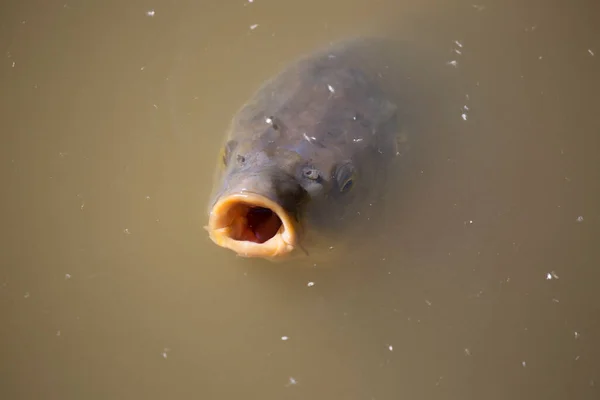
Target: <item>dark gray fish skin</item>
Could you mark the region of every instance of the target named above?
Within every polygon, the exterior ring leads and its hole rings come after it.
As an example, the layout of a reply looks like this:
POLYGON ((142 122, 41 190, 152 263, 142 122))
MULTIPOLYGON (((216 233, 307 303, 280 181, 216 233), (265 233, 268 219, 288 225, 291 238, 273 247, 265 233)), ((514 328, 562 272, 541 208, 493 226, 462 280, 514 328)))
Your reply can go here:
POLYGON ((398 153, 398 139, 399 131, 397 106, 387 92, 385 83, 386 65, 376 62, 382 47, 377 39, 355 39, 340 43, 298 60, 262 86, 233 118, 220 159, 212 198, 210 203, 208 231, 212 240, 219 245, 230 249, 240 255, 252 257, 277 258, 288 254, 300 247, 304 236, 314 230, 322 231, 339 229, 341 222, 350 222, 352 216, 385 186, 384 179, 390 163, 398 153), (253 207, 268 210, 251 214, 253 207), (267 219, 272 228, 264 228, 267 219), (265 222, 257 215, 265 215, 265 222))

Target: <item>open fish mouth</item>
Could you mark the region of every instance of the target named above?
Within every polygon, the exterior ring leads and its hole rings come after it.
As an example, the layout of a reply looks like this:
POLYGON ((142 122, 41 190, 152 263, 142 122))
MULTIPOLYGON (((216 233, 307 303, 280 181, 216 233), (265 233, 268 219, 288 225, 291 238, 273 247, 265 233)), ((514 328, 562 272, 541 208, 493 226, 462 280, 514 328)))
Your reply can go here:
POLYGON ((212 241, 223 248, 227 248, 244 257, 277 258, 287 255, 296 248, 298 241, 298 235, 297 224, 292 216, 278 204, 264 196, 248 192, 242 192, 220 198, 211 209, 208 224, 206 228, 212 241))

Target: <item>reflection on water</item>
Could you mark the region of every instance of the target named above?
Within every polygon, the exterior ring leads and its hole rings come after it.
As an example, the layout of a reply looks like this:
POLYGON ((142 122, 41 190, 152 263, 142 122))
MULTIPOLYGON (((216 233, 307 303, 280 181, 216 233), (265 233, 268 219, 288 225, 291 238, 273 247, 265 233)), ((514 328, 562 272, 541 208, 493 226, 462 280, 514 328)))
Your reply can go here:
POLYGON ((453 2, 286 2, 241 0, 230 2, 13 2, 0 15, 1 175, 4 189, 0 283, 1 336, 4 350, 0 369, 2 398, 263 398, 430 399, 489 398, 597 399, 600 380, 598 261, 600 182, 598 103, 600 42, 594 17, 600 10, 590 2, 453 2), (331 261, 317 262, 306 259, 284 266, 238 258, 211 244, 203 228, 214 165, 223 134, 233 114, 258 86, 295 57, 333 40, 360 34, 386 32, 410 41, 417 53, 406 62, 412 84, 405 86, 412 141, 397 180, 389 183, 392 202, 382 210, 386 219, 375 237, 365 237, 351 252, 334 248, 331 261))

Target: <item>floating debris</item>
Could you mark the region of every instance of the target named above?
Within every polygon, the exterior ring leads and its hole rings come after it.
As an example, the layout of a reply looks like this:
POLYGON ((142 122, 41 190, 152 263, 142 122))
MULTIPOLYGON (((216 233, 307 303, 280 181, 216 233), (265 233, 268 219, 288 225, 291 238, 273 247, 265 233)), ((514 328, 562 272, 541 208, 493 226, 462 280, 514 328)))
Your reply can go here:
POLYGON ((393 350, 393 346, 392 345, 388 345, 388 349, 391 353, 393 350))
POLYGON ((595 54, 591 49, 588 49, 588 53, 592 56, 596 55, 595 54))
POLYGON ((123 231, 124 233, 128 235, 131 234, 128 228, 125 228, 123 231))
POLYGON ((471 353, 469 349, 467 347, 466 349, 465 347, 464 352, 466 356, 471 356, 471 353))
POLYGON ((149 10, 146 13, 146 15, 150 17, 154 17, 155 15, 155 10, 153 9, 149 10))
POLYGON ((67 273, 66 275, 65 273, 65 280, 67 280, 71 278, 71 274, 67 273))
POLYGON ((282 341, 286 341, 290 338, 287 336, 282 336, 281 339, 282 341))
POLYGON ((458 64, 456 60, 452 60, 452 61, 447 62, 447 65, 451 65, 451 66, 455 67, 459 66, 456 64, 458 64))
POLYGON ((61 336, 61 332, 59 329, 56 333, 56 336, 59 337, 61 336))
POLYGON ((169 348, 164 348, 162 353, 161 354, 164 359, 167 359, 168 355, 168 354, 170 350, 169 348))
POLYGON ((431 306, 432 304, 432 302, 426 299, 425 302, 428 306, 431 306))
POLYGON ((306 284, 308 285, 306 286, 311 287, 315 285, 315 283, 311 281, 306 284))
POLYGON ((558 275, 553 271, 550 272, 546 274, 546 280, 557 279, 559 279, 558 275))
POLYGON ((583 222, 584 218, 583 216, 578 216, 576 220, 578 222, 583 222))
POLYGON ((335 93, 335 89, 330 85, 328 85, 328 89, 331 93, 335 93))
POLYGON ((26 299, 30 297, 30 293, 28 292, 27 291, 24 295, 24 299, 25 297, 26 299))
POLYGON ((526 367, 526 361, 522 361, 522 366, 525 367, 526 367))
POLYGON ((289 377, 288 379, 288 383, 284 386, 288 387, 294 385, 298 384, 297 383, 297 380, 293 377, 289 377))
POLYGON ((462 113, 461 116, 464 121, 468 120, 467 119, 467 115, 466 113, 462 113))
POLYGON ((574 333, 575 340, 576 339, 578 339, 580 335, 576 330, 574 333))
POLYGON ((250 26, 250 30, 252 30, 256 29, 259 25, 258 24, 254 24, 250 26))

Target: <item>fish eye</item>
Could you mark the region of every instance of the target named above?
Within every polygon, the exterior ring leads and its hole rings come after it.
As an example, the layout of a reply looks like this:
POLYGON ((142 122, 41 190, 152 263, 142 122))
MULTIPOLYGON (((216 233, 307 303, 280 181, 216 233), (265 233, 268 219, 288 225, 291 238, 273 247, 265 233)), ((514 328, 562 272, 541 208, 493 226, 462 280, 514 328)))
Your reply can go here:
POLYGON ((353 166, 349 163, 345 163, 338 167, 335 177, 338 184, 339 189, 341 193, 346 193, 350 191, 354 185, 355 173, 353 166))
POLYGON ((320 175, 318 170, 314 168, 310 167, 305 167, 303 170, 303 175, 307 178, 311 180, 318 180, 320 175))

